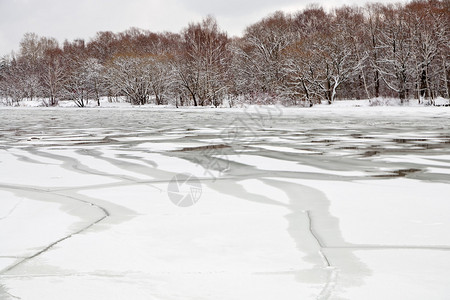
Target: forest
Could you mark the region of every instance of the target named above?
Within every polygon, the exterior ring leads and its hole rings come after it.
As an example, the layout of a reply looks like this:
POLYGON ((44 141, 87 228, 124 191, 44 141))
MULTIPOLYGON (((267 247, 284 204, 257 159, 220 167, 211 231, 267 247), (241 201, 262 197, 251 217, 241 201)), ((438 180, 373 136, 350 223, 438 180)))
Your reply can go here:
POLYGON ((71 100, 83 108, 90 100, 100 104, 100 97, 108 97, 109 101, 127 101, 134 105, 147 104, 185 106, 221 106, 226 101, 228 107, 237 103, 260 104, 280 104, 288 106, 312 106, 319 103, 331 103, 340 99, 369 99, 381 97, 398 98, 402 104, 412 99, 432 105, 437 97, 449 98, 450 0, 420 0, 399 4, 368 4, 364 6, 342 6, 329 11, 313 5, 295 13, 276 12, 247 27, 241 37, 231 37, 219 27, 214 17, 208 16, 200 22, 189 23, 180 33, 163 32, 157 33, 135 27, 116 34, 108 31, 99 32, 88 41, 81 39, 59 43, 56 39, 28 33, 23 36, 18 52, 0 58, 0 98, 7 105, 14 105, 24 99, 43 99, 44 106, 54 106, 63 100, 71 100))

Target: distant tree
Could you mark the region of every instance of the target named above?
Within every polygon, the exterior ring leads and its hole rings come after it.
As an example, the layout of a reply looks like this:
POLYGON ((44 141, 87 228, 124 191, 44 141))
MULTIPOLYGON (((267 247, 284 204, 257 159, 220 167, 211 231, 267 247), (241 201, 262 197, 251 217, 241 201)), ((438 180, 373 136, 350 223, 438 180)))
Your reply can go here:
POLYGON ((183 39, 180 58, 176 60, 175 66, 179 77, 180 83, 189 93, 195 106, 212 104, 217 106, 220 100, 226 92, 226 79, 224 76, 229 68, 230 54, 227 46, 229 42, 228 35, 220 30, 215 19, 211 17, 207 17, 201 23, 191 24, 182 32, 183 39))
POLYGON ((350 51, 349 65, 353 67, 348 69, 347 76, 342 82, 340 88, 341 97, 349 97, 358 99, 365 98, 371 98, 372 94, 370 90, 370 42, 370 36, 366 30, 364 25, 365 21, 365 12, 363 8, 352 6, 343 6, 334 11, 335 25, 340 31, 347 46, 350 51))
POLYGON ((41 77, 41 83, 43 91, 43 96, 49 100, 44 100, 44 104, 47 106, 55 106, 57 103, 59 98, 63 96, 64 82, 67 78, 66 67, 64 63, 63 53, 61 49, 59 48, 48 49, 45 51, 43 60, 42 61, 42 67, 40 75, 41 77))
POLYGON ((96 101, 98 106, 100 106, 100 97, 103 93, 105 85, 104 74, 104 67, 96 58, 90 57, 84 61, 83 66, 84 71, 86 75, 86 79, 91 90, 95 101, 96 101))
POLYGON ((24 71, 21 65, 17 63, 16 57, 12 57, 4 60, 1 78, 1 83, 2 93, 5 98, 8 105, 18 104, 25 96, 24 81, 23 82, 24 74, 23 76, 24 71))
POLYGON ((381 39, 380 31, 382 27, 382 5, 378 3, 374 4, 370 4, 366 5, 365 10, 367 15, 366 20, 363 25, 364 30, 365 30, 368 37, 369 44, 368 46, 369 60, 368 71, 372 72, 372 80, 373 94, 377 99, 380 95, 380 86, 381 82, 380 73, 380 69, 379 65, 381 52, 380 37, 381 39))
POLYGON ((147 104, 152 91, 151 82, 151 57, 147 56, 119 56, 107 65, 107 72, 112 90, 114 90, 119 94, 127 97, 130 102, 135 105, 142 105, 147 104))
POLYGON ((400 6, 388 5, 382 8, 382 14, 383 22, 379 38, 381 54, 376 65, 380 74, 381 78, 388 88, 396 93, 403 103, 407 99, 411 86, 411 79, 413 76, 413 71, 412 58, 413 50, 411 36, 411 30, 408 26, 407 16, 400 6))
POLYGON ((253 92, 259 92, 272 94, 277 93, 284 79, 282 70, 283 62, 282 52, 290 45, 296 41, 291 15, 287 15, 282 12, 277 12, 257 23, 248 27, 245 32, 244 37, 239 48, 235 48, 235 54, 240 56, 240 63, 245 68, 244 75, 248 72, 253 81, 253 92))
POLYGON ((89 100, 93 95, 91 87, 88 80, 88 74, 86 68, 86 66, 81 63, 78 67, 72 68, 71 73, 69 73, 65 82, 65 98, 73 101, 79 107, 84 107, 88 104, 89 100))
POLYGON ((171 87, 174 85, 175 81, 174 77, 176 76, 175 72, 171 63, 171 58, 165 55, 156 55, 149 58, 150 76, 150 80, 151 90, 155 98, 155 104, 159 105, 167 103, 166 97, 172 96, 173 97, 175 96, 171 87))
POLYGON ((116 55, 118 54, 118 44, 119 44, 117 35, 109 31, 104 32, 98 32, 94 38, 88 43, 87 48, 90 57, 96 58, 101 64, 106 64, 110 60, 116 55))
MULTIPOLYGON (((422 98, 429 99, 433 103, 433 99, 439 94, 440 86, 440 77, 441 73, 445 83, 446 77, 445 66, 446 56, 438 50, 445 49, 447 43, 447 51, 449 42, 449 25, 448 15, 445 14, 445 9, 437 2, 415 1, 406 5, 405 10, 411 33, 412 52, 412 58, 415 69, 415 81, 414 86, 417 93, 417 98, 422 98), (439 63, 439 59, 444 60, 439 63)), ((443 94, 449 94, 446 90, 443 94)), ((443 84, 445 90, 445 84, 443 84)))

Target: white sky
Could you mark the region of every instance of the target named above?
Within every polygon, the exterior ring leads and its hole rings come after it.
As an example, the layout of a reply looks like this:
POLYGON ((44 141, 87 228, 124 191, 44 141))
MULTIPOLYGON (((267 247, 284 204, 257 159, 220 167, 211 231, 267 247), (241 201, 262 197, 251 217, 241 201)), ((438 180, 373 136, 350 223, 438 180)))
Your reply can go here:
MULTIPOLYGON (((265 16, 277 10, 291 12, 303 9, 309 4, 316 3, 328 8, 339 6, 343 4, 359 4, 374 0, 315 0, 190 0, 48 0, 0 0, 0 56, 8 54, 13 50, 17 50, 20 40, 25 32, 34 32, 41 36, 56 37, 60 43, 67 39, 83 38, 88 40, 99 31, 107 31, 120 32, 132 27, 136 27, 157 32, 165 31, 178 32, 192 21, 199 21, 208 14, 215 16, 221 28, 231 35, 241 35, 244 29, 249 25, 256 22, 265 16)), ((387 2, 395 0, 383 0, 380 2, 387 2)))

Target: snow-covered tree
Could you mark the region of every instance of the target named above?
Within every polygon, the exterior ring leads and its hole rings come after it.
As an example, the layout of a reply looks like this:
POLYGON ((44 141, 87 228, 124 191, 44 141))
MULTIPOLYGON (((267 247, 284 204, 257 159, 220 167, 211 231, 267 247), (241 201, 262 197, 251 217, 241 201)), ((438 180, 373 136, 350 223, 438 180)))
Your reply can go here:
MULTIPOLYGON (((433 4, 431 2, 417 1, 409 4, 405 7, 405 11, 411 32, 412 54, 412 62, 415 68, 415 89, 417 93, 417 98, 422 98, 429 99, 434 104, 433 100, 439 93, 441 83, 439 79, 442 76, 444 83, 446 79, 445 65, 449 54, 444 55, 441 49, 448 50, 449 40, 449 24, 448 15, 445 14, 445 9, 439 5, 433 4), (443 61, 439 62, 440 58, 443 61)), ((443 93, 448 94, 448 90, 443 93)), ((446 84, 443 84, 445 90, 446 84)))
POLYGON ((150 72, 150 79, 151 91, 155 98, 155 104, 159 105, 168 103, 168 97, 176 97, 173 88, 176 79, 174 78, 176 75, 173 66, 170 62, 170 58, 164 55, 156 55, 149 58, 150 72))
POLYGON ((390 5, 382 7, 382 15, 383 23, 379 33, 380 55, 376 64, 381 78, 388 88, 396 93, 402 102, 406 100, 411 89, 411 78, 414 77, 413 72, 412 57, 413 49, 411 37, 411 29, 408 25, 407 17, 403 10, 398 6, 390 5))
POLYGON ((194 105, 207 105, 212 104, 217 106, 220 100, 226 92, 226 80, 225 76, 229 67, 230 58, 230 54, 227 46, 229 42, 228 35, 220 30, 215 19, 211 17, 207 17, 200 23, 191 23, 183 32, 183 41, 180 56, 175 62, 175 66, 178 73, 180 84, 186 89, 192 100, 194 105))
POLYGON ((134 105, 140 105, 147 104, 152 91, 151 80, 151 57, 145 56, 118 56, 108 65, 107 72, 109 80, 111 86, 110 89, 115 90, 117 94, 124 96, 134 105))
POLYGON ((62 51, 58 48, 50 49, 46 51, 41 72, 41 81, 43 92, 43 96, 49 100, 44 100, 44 104, 47 106, 55 106, 57 103, 59 98, 63 97, 64 86, 64 82, 67 77, 66 70, 66 65, 65 67, 62 51))
POLYGON ((257 23, 248 27, 245 31, 243 39, 233 48, 235 55, 239 56, 237 67, 242 66, 240 73, 251 80, 245 83, 250 88, 252 93, 267 93, 272 94, 277 92, 284 79, 284 73, 282 72, 283 62, 282 52, 291 44, 296 42, 290 15, 287 15, 282 12, 277 12, 257 23))

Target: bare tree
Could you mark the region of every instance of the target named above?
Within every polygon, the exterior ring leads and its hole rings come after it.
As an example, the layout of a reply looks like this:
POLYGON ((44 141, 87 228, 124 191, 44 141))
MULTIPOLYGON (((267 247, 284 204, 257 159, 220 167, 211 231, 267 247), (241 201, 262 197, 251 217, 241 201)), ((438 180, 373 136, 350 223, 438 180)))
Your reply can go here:
POLYGON ((408 94, 410 87, 409 85, 412 74, 412 48, 410 27, 408 28, 407 18, 403 10, 398 6, 389 5, 382 8, 383 25, 380 31, 380 39, 379 37, 381 55, 378 59, 377 66, 381 78, 388 88, 396 93, 403 103, 408 98, 408 94))
POLYGON ((282 53, 288 46, 296 41, 291 16, 281 12, 277 12, 246 29, 243 40, 234 52, 241 57, 242 64, 245 68, 245 72, 253 79, 254 86, 252 87, 253 92, 272 93, 277 93, 284 79, 284 73, 282 72, 283 60, 282 53))
POLYGON ((44 100, 44 104, 47 106, 55 106, 57 103, 59 98, 63 95, 64 83, 67 77, 62 51, 58 47, 53 49, 49 49, 45 52, 45 56, 43 62, 43 67, 41 73, 41 81, 43 89, 43 95, 49 100, 44 100))
POLYGON ((187 90, 191 97, 195 106, 202 105, 213 104, 217 106, 219 98, 224 94, 225 80, 224 76, 229 68, 230 54, 227 47, 229 40, 226 33, 222 32, 219 28, 215 19, 211 17, 207 17, 201 23, 191 24, 183 31, 183 41, 180 58, 177 60, 175 65, 178 73, 181 85, 187 90))
POLYGON ((126 96, 133 105, 143 105, 147 103, 151 94, 151 58, 147 56, 119 56, 110 63, 107 70, 112 88, 118 91, 121 95, 126 96))
POLYGON ((149 61, 150 67, 150 83, 152 92, 155 97, 155 104, 159 105, 164 104, 167 102, 165 98, 169 96, 174 96, 173 89, 171 88, 175 82, 175 73, 169 57, 165 55, 158 55, 150 57, 149 61))

